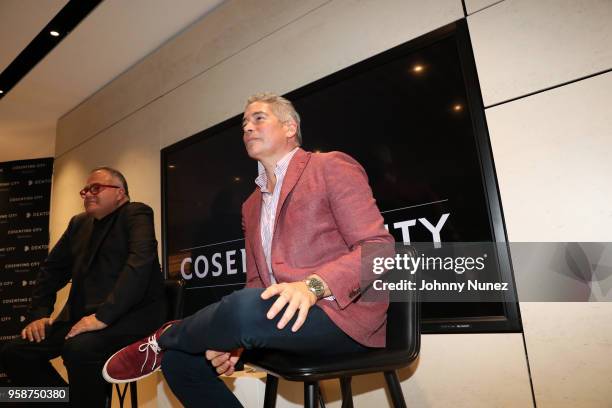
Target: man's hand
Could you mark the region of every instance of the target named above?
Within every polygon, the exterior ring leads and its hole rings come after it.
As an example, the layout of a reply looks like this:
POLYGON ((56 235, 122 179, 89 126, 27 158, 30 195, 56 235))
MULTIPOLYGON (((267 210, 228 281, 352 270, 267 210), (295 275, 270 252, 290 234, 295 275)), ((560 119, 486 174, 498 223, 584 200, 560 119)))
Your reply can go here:
POLYGON ((317 299, 314 293, 309 290, 305 282, 299 280, 298 282, 274 284, 265 289, 261 296, 262 299, 266 300, 278 294, 278 298, 270 308, 266 315, 268 319, 272 319, 287 305, 284 313, 277 325, 277 329, 283 329, 298 310, 298 315, 291 329, 292 332, 296 332, 305 322, 310 307, 316 303, 317 299))
POLYGON ((226 375, 228 376, 233 374, 235 370, 235 366, 241 355, 244 349, 240 348, 234 350, 230 352, 226 352, 211 350, 207 350, 205 354, 206 357, 211 363, 216 370, 219 375, 226 375))
POLYGON ((26 337, 30 342, 35 341, 38 343, 45 339, 45 334, 46 326, 49 326, 53 324, 53 320, 50 318, 42 318, 29 323, 21 332, 21 336, 25 341, 26 337))
POLYGON ((64 339, 68 339, 85 332, 101 330, 107 327, 107 324, 99 320, 95 317, 95 313, 82 318, 74 325, 64 339))

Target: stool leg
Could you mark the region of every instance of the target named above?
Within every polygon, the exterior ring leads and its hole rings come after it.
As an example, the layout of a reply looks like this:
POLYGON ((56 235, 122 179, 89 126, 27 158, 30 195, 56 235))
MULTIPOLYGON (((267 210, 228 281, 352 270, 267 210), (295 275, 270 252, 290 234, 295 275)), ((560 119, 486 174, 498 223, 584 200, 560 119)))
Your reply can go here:
POLYGON ((138 407, 137 388, 137 381, 133 381, 129 383, 130 387, 131 405, 132 408, 136 408, 138 407))
POLYGON ((266 383, 264 401, 264 408, 274 408, 276 404, 277 393, 278 383, 278 378, 270 374, 268 374, 266 378, 266 383))
POLYGON ((352 377, 341 377, 340 379, 342 398, 342 408, 353 408, 352 390, 351 385, 352 377))
POLYGON ((326 408, 326 406, 324 400, 324 396, 322 391, 319 387, 319 404, 320 408, 326 408))
POLYGON ((317 382, 304 382, 304 408, 315 408, 317 407, 319 391, 317 382))
POLYGON ((121 390, 120 385, 121 384, 114 384, 116 389, 119 401, 120 408, 123 408, 124 402, 125 397, 127 392, 128 384, 123 384, 123 390, 121 390))
POLYGON ((384 373, 387 384, 392 400, 394 408, 406 408, 406 405, 401 388, 399 380, 395 371, 387 371, 384 373))

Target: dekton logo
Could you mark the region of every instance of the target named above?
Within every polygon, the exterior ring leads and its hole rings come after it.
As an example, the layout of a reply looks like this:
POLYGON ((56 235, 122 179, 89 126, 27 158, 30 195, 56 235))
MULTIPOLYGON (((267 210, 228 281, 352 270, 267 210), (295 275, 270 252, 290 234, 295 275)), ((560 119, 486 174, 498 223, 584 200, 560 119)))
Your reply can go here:
POLYGON ((35 185, 45 184, 49 184, 51 183, 51 179, 50 178, 48 179, 42 179, 32 180, 28 180, 28 186, 35 185))
POLYGON ((49 211, 38 211, 36 212, 27 212, 26 214, 26 218, 35 217, 40 217, 47 216, 49 215, 49 211))
POLYGON ((27 246, 29 245, 24 246, 24 252, 42 250, 46 250, 48 249, 48 245, 42 244, 40 245, 33 245, 27 246))

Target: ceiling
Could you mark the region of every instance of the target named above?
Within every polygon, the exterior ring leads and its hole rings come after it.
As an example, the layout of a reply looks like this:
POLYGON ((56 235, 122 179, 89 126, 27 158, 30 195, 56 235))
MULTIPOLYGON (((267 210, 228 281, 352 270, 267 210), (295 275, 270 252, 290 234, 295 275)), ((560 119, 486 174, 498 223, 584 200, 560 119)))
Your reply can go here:
MULTIPOLYGON (((170 0, 104 0, 57 46, 16 85, 10 92, 0 99, 0 162, 14 160, 54 156, 55 134, 57 120, 146 56, 219 5, 224 0, 183 0, 179 2, 170 0)), ((68 0, 0 0, 0 71, 4 70, 65 4, 68 0)))

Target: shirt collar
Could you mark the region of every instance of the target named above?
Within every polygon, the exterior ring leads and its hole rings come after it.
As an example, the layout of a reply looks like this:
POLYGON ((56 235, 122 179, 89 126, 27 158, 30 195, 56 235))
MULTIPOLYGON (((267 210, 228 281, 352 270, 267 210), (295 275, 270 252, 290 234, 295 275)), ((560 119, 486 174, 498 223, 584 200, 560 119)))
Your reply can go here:
MULTIPOLYGON (((288 165, 292 158, 299 148, 300 147, 296 147, 289 152, 279 160, 275 166, 275 174, 277 178, 277 184, 283 179, 286 172, 288 168, 288 165)), ((256 185, 259 187, 262 192, 266 193, 270 192, 267 189, 267 176, 263 164, 258 160, 258 176, 255 180, 256 185)))

